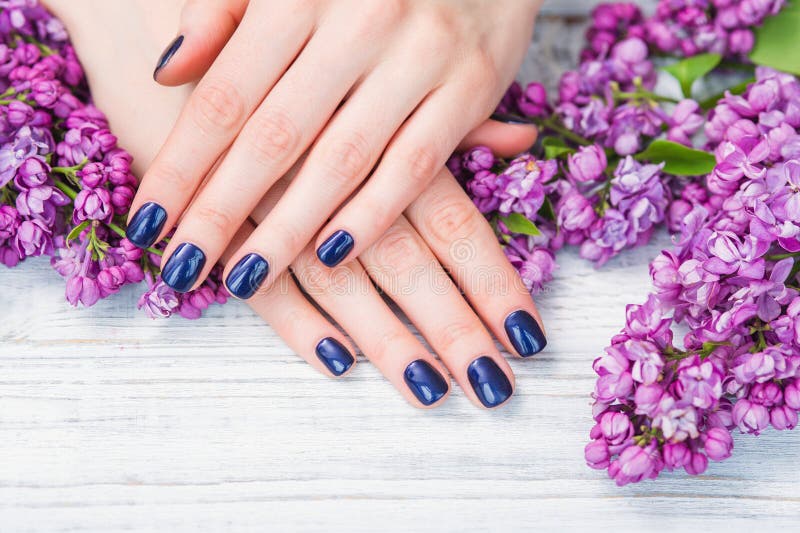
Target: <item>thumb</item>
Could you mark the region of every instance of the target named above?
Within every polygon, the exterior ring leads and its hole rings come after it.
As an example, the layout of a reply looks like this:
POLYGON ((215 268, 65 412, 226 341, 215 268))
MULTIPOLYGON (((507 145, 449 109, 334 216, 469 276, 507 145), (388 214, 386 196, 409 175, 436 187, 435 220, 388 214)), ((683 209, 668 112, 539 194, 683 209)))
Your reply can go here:
POLYGON ((235 31, 245 13, 249 0, 187 0, 182 10, 178 35, 166 48, 159 59, 153 74, 154 80, 161 85, 176 86, 195 81, 203 76, 235 31))
POLYGON ((536 141, 538 136, 538 130, 535 125, 526 122, 522 119, 509 120, 502 116, 493 116, 491 120, 486 121, 469 133, 459 146, 458 150, 464 150, 481 145, 491 148, 495 154, 501 157, 512 157, 530 149, 536 141))

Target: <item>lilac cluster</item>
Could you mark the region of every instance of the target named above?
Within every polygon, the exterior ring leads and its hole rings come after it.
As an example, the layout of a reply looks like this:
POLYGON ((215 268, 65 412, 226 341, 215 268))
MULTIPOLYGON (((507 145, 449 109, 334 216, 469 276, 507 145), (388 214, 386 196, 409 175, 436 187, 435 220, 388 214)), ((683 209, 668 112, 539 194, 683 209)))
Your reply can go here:
POLYGON ((701 53, 717 53, 725 57, 737 58, 744 57, 753 49, 755 42, 754 28, 760 26, 767 17, 777 14, 785 6, 786 0, 661 0, 657 7, 656 16, 645 23, 645 33, 649 41, 658 51, 675 55, 691 56, 701 53))
POLYGON ((630 3, 601 4, 593 11, 592 24, 587 34, 587 46, 582 53, 583 60, 605 57, 613 46, 622 40, 633 37, 645 40, 657 52, 674 56, 688 57, 704 53, 717 53, 725 57, 736 59, 743 58, 753 49, 755 42, 754 28, 760 26, 766 18, 776 14, 786 5, 786 0, 661 0, 653 17, 645 18, 637 6, 630 3))
POLYGON ((655 291, 643 306, 629 306, 625 328, 593 366, 599 376, 594 394, 596 424, 585 456, 591 467, 605 469, 620 485, 658 476, 659 471, 683 468, 691 474, 703 473, 709 461, 729 458, 732 448, 731 431, 758 434, 771 426, 779 431, 796 427, 800 408, 800 149, 800 82, 797 77, 758 67, 755 81, 743 95, 726 94, 713 112, 705 128, 718 165, 706 179, 707 193, 681 199, 689 206, 675 248, 661 253, 650 266, 655 291), (680 349, 673 341, 673 325, 688 327, 680 349))
POLYGON ((66 298, 71 305, 90 306, 119 291, 123 286, 148 280, 148 290, 139 305, 151 316, 168 316, 174 312, 194 319, 213 302, 224 303, 227 293, 214 276, 198 290, 186 295, 171 294, 158 279, 160 248, 143 252, 125 239, 123 226, 138 182, 131 172, 131 156, 118 146, 103 114, 90 103, 82 69, 62 25, 34 0, 7 0, 0 3, 0 262, 12 268, 28 257, 50 256, 53 268, 66 279, 66 298))

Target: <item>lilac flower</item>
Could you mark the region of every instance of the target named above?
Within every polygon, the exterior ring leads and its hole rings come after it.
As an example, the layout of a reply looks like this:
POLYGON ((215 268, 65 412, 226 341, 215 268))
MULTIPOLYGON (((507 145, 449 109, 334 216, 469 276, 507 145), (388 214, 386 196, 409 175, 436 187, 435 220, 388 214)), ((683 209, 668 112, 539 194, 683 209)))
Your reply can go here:
POLYGON ((723 461, 731 456, 734 444, 730 434, 726 429, 715 427, 708 430, 704 435, 704 449, 709 459, 716 461, 723 461))
POLYGON ((582 183, 595 181, 601 178, 608 164, 605 152, 602 148, 596 145, 592 145, 579 148, 578 152, 569 156, 568 159, 569 175, 575 180, 582 183))
POLYGON ((703 361, 697 355, 683 361, 678 368, 678 378, 675 384, 674 392, 681 400, 701 409, 710 409, 714 407, 722 395, 722 376, 712 362, 707 360, 703 361))
POLYGON ((758 434, 768 426, 770 421, 768 409, 762 405, 757 404, 745 399, 740 399, 734 405, 732 414, 734 422, 743 433, 751 433, 758 434))
POLYGON ((495 165, 495 157, 491 149, 484 146, 479 146, 470 150, 463 155, 462 163, 467 170, 473 173, 489 170, 495 165))
POLYGON ((97 281, 89 277, 77 275, 67 281, 66 292, 67 301, 73 306, 80 304, 87 307, 94 305, 100 299, 101 295, 97 281))
POLYGON ((485 214, 494 212, 500 207, 501 199, 496 192, 499 186, 499 179, 497 175, 487 170, 476 172, 472 180, 467 183, 467 189, 471 195, 473 201, 480 211, 485 214))
POLYGON ((540 161, 528 156, 523 156, 513 162, 500 176, 500 186, 497 190, 496 194, 501 201, 498 211, 506 216, 513 212, 520 213, 533 220, 544 203, 545 190, 544 185, 554 177, 557 171, 557 165, 555 161, 540 161))
POLYGON ((154 283, 152 278, 147 278, 150 289, 140 297, 137 306, 140 309, 144 309, 148 317, 153 319, 160 318, 167 318, 173 314, 180 305, 179 297, 177 293, 161 281, 154 283))
POLYGON ((654 444, 651 444, 643 448, 637 445, 630 446, 621 452, 616 463, 612 463, 612 466, 616 466, 613 471, 609 468, 609 473, 619 486, 642 481, 644 479, 655 477, 658 473, 658 453, 654 444))
POLYGON ((17 232, 21 222, 21 218, 19 212, 14 207, 6 205, 0 205, 0 247, 8 241, 8 240, 13 239, 17 232))
POLYGON ((609 459, 611 455, 608 448, 608 444, 602 439, 590 441, 585 448, 585 456, 588 466, 594 469, 607 469, 610 463, 609 459))
POLYGON ((19 226, 13 242, 13 247, 17 252, 20 259, 27 257, 51 254, 53 248, 52 239, 52 230, 40 219, 24 220, 19 226))
POLYGON ((517 99, 517 106, 525 115, 533 117, 542 117, 547 116, 550 112, 550 107, 548 103, 546 90, 542 84, 533 82, 527 85, 524 91, 517 99))
POLYGON ((531 292, 537 292, 548 282, 553 279, 553 272, 556 267, 554 253, 546 248, 538 246, 532 243, 530 238, 521 236, 511 239, 505 249, 505 253, 510 262, 519 272, 527 289, 531 292))
POLYGON ((95 220, 105 222, 109 222, 113 218, 114 212, 113 206, 111 202, 111 196, 107 189, 103 188, 97 188, 95 189, 84 189, 80 191, 74 201, 75 205, 74 218, 75 223, 79 223, 88 220, 95 220))
POLYGON ((667 139, 688 146, 692 146, 691 137, 703 126, 705 122, 704 118, 700 112, 700 106, 696 101, 689 99, 684 99, 675 107, 668 123, 670 128, 667 134, 667 139))

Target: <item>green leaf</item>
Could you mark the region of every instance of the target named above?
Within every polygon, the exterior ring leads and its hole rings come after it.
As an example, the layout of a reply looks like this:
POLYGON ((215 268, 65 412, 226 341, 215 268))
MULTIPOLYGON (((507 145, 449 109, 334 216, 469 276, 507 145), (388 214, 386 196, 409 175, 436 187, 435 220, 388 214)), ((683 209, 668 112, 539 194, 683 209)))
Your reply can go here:
POLYGON ((703 54, 694 56, 665 67, 662 69, 674 76, 680 83, 685 97, 691 97, 692 91, 692 87, 695 81, 712 71, 721 63, 722 56, 718 54, 703 54))
POLYGON ((540 236, 541 232, 531 220, 519 213, 511 213, 508 217, 501 216, 500 219, 512 233, 534 236, 540 236))
POLYGON ((665 163, 664 171, 669 174, 680 176, 699 176, 711 173, 716 165, 716 160, 713 154, 704 151, 696 150, 674 142, 659 139, 652 142, 646 150, 635 157, 640 161, 649 161, 655 163, 665 163))
POLYGON ((86 220, 71 230, 67 237, 67 242, 71 242, 72 240, 77 239, 82 231, 89 225, 90 221, 86 220))
POLYGON ((555 159, 561 156, 561 155, 574 153, 575 150, 567 146, 563 140, 557 137, 546 137, 541 141, 545 152, 545 159, 555 159))
POLYGON ((700 105, 703 110, 707 111, 715 107, 721 99, 725 97, 726 92, 729 92, 733 95, 740 95, 746 92, 746 91, 751 84, 755 82, 755 77, 751 77, 746 80, 732 87, 701 102, 700 105))
POLYGON ((538 213, 538 215, 547 220, 555 222, 556 220, 556 215, 555 210, 551 201, 549 197, 545 197, 545 200, 543 204, 538 213))
POLYGON ((800 56, 797 52, 800 41, 800 0, 791 0, 777 16, 767 18, 763 25, 755 30, 756 38, 755 46, 749 58, 756 64, 767 66, 793 74, 800 75, 800 56))

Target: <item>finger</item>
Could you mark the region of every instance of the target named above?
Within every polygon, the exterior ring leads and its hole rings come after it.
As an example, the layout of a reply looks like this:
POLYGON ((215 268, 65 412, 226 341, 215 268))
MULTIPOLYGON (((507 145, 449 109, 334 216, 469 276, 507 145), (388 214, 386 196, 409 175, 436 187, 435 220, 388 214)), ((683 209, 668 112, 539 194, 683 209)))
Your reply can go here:
POLYGON ((154 80, 163 85, 174 86, 197 80, 205 73, 233 34, 240 23, 247 7, 248 0, 187 0, 182 9, 178 35, 165 49, 159 59, 153 73, 154 80))
POLYGON ((317 243, 318 254, 325 264, 333 266, 352 257, 356 257, 383 234, 422 191, 444 165, 464 132, 473 127, 472 121, 461 107, 468 95, 463 88, 452 85, 431 94, 402 128, 385 152, 377 169, 359 192, 345 204, 320 233, 317 243), (347 247, 339 246, 342 241, 349 243, 347 247))
MULTIPOLYGON (((376 67, 351 95, 317 140, 294 181, 276 206, 259 226, 236 257, 241 258, 255 253, 267 259, 275 275, 284 270, 314 237, 319 229, 336 209, 358 186, 374 166, 384 148, 398 128, 425 96, 437 73, 436 67, 432 70, 426 70, 410 82, 398 75, 397 61, 388 61, 376 67)), ((219 205, 222 192, 215 183, 209 190, 209 203, 214 202, 219 205)), ((220 183, 239 180, 240 170, 223 176, 224 164, 219 173, 220 183)), ((245 206, 252 191, 245 191, 242 197, 223 201, 245 206)), ((272 283, 268 277, 264 283, 272 283)), ((248 294, 240 294, 244 299, 248 294)))
MULTIPOLYGON (((333 377, 341 377, 349 373, 356 364, 355 352, 346 337, 312 305, 302 293, 290 274, 286 271, 268 291, 264 291, 248 301, 248 305, 267 322, 292 350, 316 369, 326 375, 333 377)), ((244 240, 255 227, 252 222, 246 221, 235 236, 228 251, 222 257, 223 264, 228 261, 232 253, 244 240)), ((272 198, 265 198, 263 207, 267 210, 272 202, 272 198)))
POLYGON ((417 327, 470 399, 478 406, 494 408, 504 404, 513 394, 514 376, 508 364, 498 351, 491 337, 422 239, 405 218, 401 217, 377 243, 367 249, 359 258, 370 276, 401 309, 417 327))
POLYGON ((516 270, 505 256, 491 227, 448 171, 442 171, 433 182, 406 211, 409 220, 456 282, 484 322, 509 351, 524 357, 532 356, 544 349, 547 343, 541 319, 531 296, 516 270))
POLYGON ((294 13, 282 2, 257 2, 250 6, 272 5, 275 13, 256 13, 246 17, 190 97, 177 122, 150 168, 145 174, 132 204, 128 224, 128 240, 145 249, 163 238, 176 223, 201 182, 219 156, 231 143, 252 111, 277 81, 302 48, 313 27, 312 14, 294 13), (264 33, 271 36, 267 45, 263 38, 264 33))
MULTIPOLYGON (((450 389, 446 371, 387 306, 378 294, 360 264, 355 261, 331 271, 318 262, 312 248, 308 247, 295 261, 292 266, 295 276, 308 295, 316 301, 354 340, 365 355, 388 380, 397 388, 406 400, 415 406, 425 408, 438 406, 445 401, 450 389)), ((253 211, 253 219, 257 221, 265 217, 279 197, 271 192, 253 211)), ((272 294, 282 277, 268 289, 261 289, 248 302, 259 301, 263 294, 272 294)), ((287 185, 284 179, 280 181, 278 187, 287 185)), ((275 312, 280 314, 280 305, 275 305, 275 312)))
MULTIPOLYGON (((318 33, 249 120, 215 173, 183 216, 174 236, 165 250, 164 281, 176 291, 192 290, 202 282, 229 242, 234 231, 254 208, 258 200, 295 162, 311 143, 366 67, 364 59, 351 61, 324 85, 319 82, 314 70, 321 64, 332 64, 339 56, 339 51, 328 46, 333 36, 318 33), (307 95, 298 99, 298 94, 307 95)), ((282 201, 269 217, 281 218, 275 210, 292 217, 291 224, 271 228, 267 234, 261 227, 250 237, 246 251, 232 259, 236 265, 241 258, 255 253, 272 268, 276 275, 283 271, 315 233, 314 217, 323 216, 309 202, 323 196, 311 189, 299 202, 282 201), (277 252, 264 248, 263 242, 273 245, 292 238, 294 246, 290 253, 280 256, 277 252), (253 246, 253 242, 260 242, 260 247, 253 246)), ((248 297, 237 293, 237 297, 248 297)))
POLYGON ((459 145, 458 150, 463 151, 478 146, 489 146, 498 157, 511 157, 527 151, 535 144, 538 136, 538 130, 534 124, 526 122, 522 119, 510 123, 508 118, 499 121, 499 117, 488 120, 469 133, 459 145))
POLYGON ((292 265, 297 280, 307 293, 346 330, 367 357, 376 367, 398 390, 407 401, 413 405, 424 408, 435 407, 444 402, 450 390, 446 371, 391 310, 378 294, 360 263, 356 261, 331 269, 321 264, 315 256, 313 248, 308 246, 292 265))

